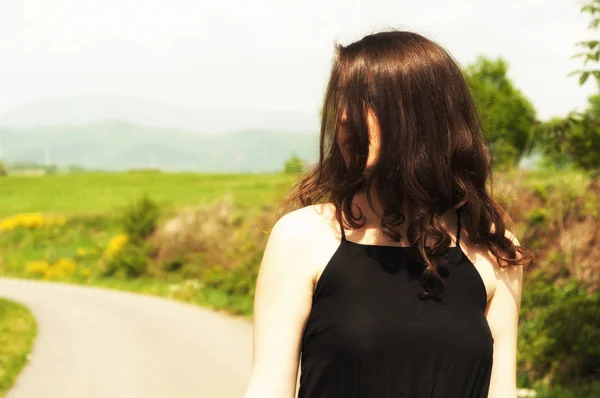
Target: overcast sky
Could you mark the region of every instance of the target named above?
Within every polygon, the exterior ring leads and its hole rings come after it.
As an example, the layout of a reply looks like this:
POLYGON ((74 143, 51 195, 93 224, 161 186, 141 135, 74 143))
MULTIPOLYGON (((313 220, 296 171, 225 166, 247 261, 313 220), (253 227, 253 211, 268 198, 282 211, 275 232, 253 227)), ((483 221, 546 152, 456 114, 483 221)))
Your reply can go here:
POLYGON ((565 114, 574 108, 581 108, 594 88, 592 82, 582 89, 568 73, 582 63, 569 57, 576 51, 574 43, 591 35, 586 29, 587 16, 580 14, 576 0, 388 0, 210 0, 0 0, 0 113, 40 98, 60 98, 84 95, 106 94, 153 99, 176 105, 207 105, 223 108, 286 110, 314 113, 318 111, 331 64, 334 40, 345 44, 373 31, 389 27, 413 30, 433 39, 447 48, 461 64, 467 65, 479 54, 505 57, 511 66, 510 74, 518 86, 533 102, 541 119, 565 114))

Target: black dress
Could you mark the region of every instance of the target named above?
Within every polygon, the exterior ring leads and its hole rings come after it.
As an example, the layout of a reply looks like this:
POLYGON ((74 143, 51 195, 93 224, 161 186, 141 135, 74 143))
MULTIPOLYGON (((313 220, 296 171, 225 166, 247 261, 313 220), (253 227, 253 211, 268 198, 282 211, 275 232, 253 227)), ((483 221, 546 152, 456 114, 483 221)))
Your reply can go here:
POLYGON ((487 300, 486 289, 480 274, 460 248, 460 217, 458 217, 457 245, 451 247, 447 257, 440 265, 440 271, 445 287, 438 300, 418 298, 424 287, 418 278, 425 265, 409 247, 366 245, 347 240, 342 228, 342 240, 319 278, 312 300, 312 309, 303 332, 301 350, 301 371, 298 398, 452 398, 487 397, 493 358, 493 338, 484 313, 487 300))

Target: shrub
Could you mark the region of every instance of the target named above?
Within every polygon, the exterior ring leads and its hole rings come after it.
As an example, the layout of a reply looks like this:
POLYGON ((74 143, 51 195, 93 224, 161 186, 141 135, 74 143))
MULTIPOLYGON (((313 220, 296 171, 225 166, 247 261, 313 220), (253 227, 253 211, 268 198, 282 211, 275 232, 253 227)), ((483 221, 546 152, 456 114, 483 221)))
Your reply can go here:
POLYGON ((243 219, 239 217, 239 213, 232 200, 226 199, 208 206, 186 209, 163 224, 150 241, 155 248, 154 259, 162 265, 162 270, 168 272, 177 272, 179 276, 189 279, 198 279, 206 287, 222 293, 231 299, 253 297, 258 270, 268 236, 268 231, 276 221, 277 209, 266 206, 243 219))
POLYGON ((122 219, 123 229, 124 233, 128 235, 131 240, 136 242, 140 242, 151 235, 155 230, 160 213, 157 204, 151 200, 148 196, 143 196, 143 197, 126 207, 123 212, 122 219))
POLYGON ((600 293, 596 291, 588 291, 587 286, 575 279, 568 280, 559 284, 551 279, 546 273, 536 272, 525 288, 522 301, 519 352, 520 367, 532 375, 532 379, 543 380, 565 387, 587 385, 600 376, 600 305, 600 293))
POLYGON ((134 244, 130 242, 124 245, 121 249, 116 252, 105 261, 105 266, 103 272, 103 276, 111 276, 115 275, 120 276, 124 276, 128 278, 135 278, 144 274, 147 268, 148 260, 147 251, 145 245, 134 244))
POLYGON ((268 231, 275 223, 277 216, 276 209, 265 207, 262 212, 238 228, 236 239, 222 255, 219 263, 213 266, 204 267, 204 271, 201 275, 202 280, 207 287, 214 288, 233 296, 247 296, 253 299, 255 293, 256 281, 260 264, 269 235, 268 231))
POLYGON ((552 387, 544 383, 535 388, 536 393, 535 398, 583 398, 600 397, 600 381, 594 381, 590 383, 578 386, 565 387, 555 386, 552 387))
POLYGON ((183 210, 165 222, 150 240, 153 249, 152 256, 158 263, 162 264, 162 270, 169 272, 181 271, 183 277, 192 278, 199 277, 206 264, 215 264, 221 261, 223 255, 234 243, 238 230, 238 219, 232 197, 228 197, 213 204, 197 207, 191 207, 183 210))
POLYGON ((300 157, 295 154, 285 162, 284 168, 284 172, 287 174, 295 174, 299 173, 303 170, 304 166, 304 162, 300 157))
POLYGON ((534 208, 529 214, 528 221, 530 226, 535 226, 546 223, 550 217, 548 213, 549 213, 547 209, 543 208, 534 208))

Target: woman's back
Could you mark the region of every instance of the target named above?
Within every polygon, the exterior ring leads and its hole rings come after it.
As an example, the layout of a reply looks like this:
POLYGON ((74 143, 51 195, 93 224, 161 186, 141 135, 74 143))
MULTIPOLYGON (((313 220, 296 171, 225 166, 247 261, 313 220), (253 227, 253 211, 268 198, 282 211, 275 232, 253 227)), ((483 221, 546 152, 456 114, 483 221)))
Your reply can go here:
POLYGON ((486 288, 479 273, 460 247, 460 219, 456 233, 458 245, 451 247, 447 257, 440 265, 440 272, 445 284, 445 290, 439 299, 420 299, 419 294, 424 290, 419 278, 425 265, 409 247, 360 244, 346 239, 344 232, 338 247, 318 279, 313 296, 311 310, 302 337, 302 353, 299 398, 340 397, 348 398, 405 397, 423 398, 450 397, 487 397, 492 366, 493 339, 484 314, 487 300, 486 288))

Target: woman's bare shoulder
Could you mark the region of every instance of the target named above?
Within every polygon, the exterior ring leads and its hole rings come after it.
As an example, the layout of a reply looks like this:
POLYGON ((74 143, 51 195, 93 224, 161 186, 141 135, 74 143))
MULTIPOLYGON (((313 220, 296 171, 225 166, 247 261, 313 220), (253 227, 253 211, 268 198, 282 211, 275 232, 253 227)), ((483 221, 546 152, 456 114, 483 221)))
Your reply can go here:
POLYGON ((312 240, 334 235, 336 230, 334 213, 331 205, 326 203, 321 203, 304 207, 290 212, 281 217, 275 224, 280 233, 284 233, 289 234, 295 238, 299 238, 312 240))
POLYGON ((280 246, 285 246, 285 255, 295 255, 297 260, 301 262, 302 266, 309 276, 315 282, 326 264, 334 253, 340 242, 340 233, 334 213, 333 207, 329 204, 324 203, 304 207, 293 211, 286 214, 277 221, 271 233, 274 240, 278 241, 280 246))
MULTIPOLYGON (((465 237, 461 239, 461 246, 463 246, 463 251, 476 268, 485 284, 488 295, 488 302, 493 298, 497 285, 505 279, 518 279, 519 270, 515 267, 503 268, 499 265, 497 259, 490 250, 482 245, 476 245, 470 242, 467 233, 465 237)), ((515 236, 511 231, 505 230, 505 236, 514 242, 518 247, 519 243, 515 236)))

